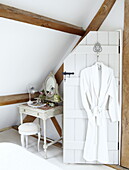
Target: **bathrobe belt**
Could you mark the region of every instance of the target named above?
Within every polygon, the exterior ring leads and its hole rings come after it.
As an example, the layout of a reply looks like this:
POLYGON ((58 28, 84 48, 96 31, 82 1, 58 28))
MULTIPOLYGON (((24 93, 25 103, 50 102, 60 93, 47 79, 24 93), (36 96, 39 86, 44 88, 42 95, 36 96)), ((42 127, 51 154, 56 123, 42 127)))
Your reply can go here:
POLYGON ((91 108, 91 111, 93 115, 92 115, 94 119, 93 122, 94 123, 98 124, 97 125, 97 126, 101 126, 102 124, 102 119, 104 115, 103 114, 105 113, 103 113, 105 110, 105 108, 99 106, 95 106, 92 110, 91 108))

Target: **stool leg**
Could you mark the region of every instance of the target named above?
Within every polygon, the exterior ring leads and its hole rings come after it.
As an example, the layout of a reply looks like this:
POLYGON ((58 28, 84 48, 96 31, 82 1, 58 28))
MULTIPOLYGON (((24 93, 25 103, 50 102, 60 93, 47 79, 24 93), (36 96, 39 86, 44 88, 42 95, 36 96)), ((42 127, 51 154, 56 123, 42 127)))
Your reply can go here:
POLYGON ((26 148, 28 148, 28 135, 26 135, 26 148))
POLYGON ((38 132, 38 147, 37 145, 38 149, 38 153, 39 152, 39 148, 40 140, 40 132, 38 132))
POLYGON ((21 134, 21 143, 22 147, 25 147, 24 135, 21 134))

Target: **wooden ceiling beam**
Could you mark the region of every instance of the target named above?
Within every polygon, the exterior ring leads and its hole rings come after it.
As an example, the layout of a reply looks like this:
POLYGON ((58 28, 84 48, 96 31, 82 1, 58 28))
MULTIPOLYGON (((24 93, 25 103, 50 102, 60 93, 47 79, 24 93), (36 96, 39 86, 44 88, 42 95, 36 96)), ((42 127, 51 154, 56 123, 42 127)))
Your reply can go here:
POLYGON ((77 44, 76 44, 74 48, 83 40, 90 31, 98 31, 104 21, 108 15, 116 1, 117 0, 105 0, 98 11, 93 19, 87 28, 84 34, 79 40, 77 44))
MULTIPOLYGON (((27 93, 23 93, 25 94, 16 94, 12 95, 0 96, 0 106, 2 106, 6 105, 19 103, 26 102, 29 100, 29 94, 27 93)), ((32 94, 32 99, 40 95, 39 94, 38 92, 37 92, 34 94, 32 94)))
POLYGON ((80 27, 70 24, 53 19, 40 15, 30 12, 16 8, 2 4, 0 2, 0 17, 1 17, 18 21, 26 23, 31 24, 38 26, 44 27, 64 32, 81 36, 84 35, 85 31, 80 27))
POLYGON ((58 84, 59 86, 62 81, 63 79, 63 74, 62 74, 64 70, 64 65, 62 64, 60 68, 58 70, 55 75, 56 80, 58 84))

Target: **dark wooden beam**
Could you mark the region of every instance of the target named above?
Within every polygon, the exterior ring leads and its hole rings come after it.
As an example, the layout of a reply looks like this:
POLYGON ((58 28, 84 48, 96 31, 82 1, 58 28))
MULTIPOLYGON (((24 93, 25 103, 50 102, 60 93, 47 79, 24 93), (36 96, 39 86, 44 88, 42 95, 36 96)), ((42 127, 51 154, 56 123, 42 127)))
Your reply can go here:
POLYGON ((77 44, 76 44, 74 48, 83 40, 81 39, 84 39, 87 34, 91 31, 98 31, 100 27, 108 15, 116 1, 117 0, 105 0, 101 6, 99 10, 96 14, 95 16, 87 28, 84 34, 80 39, 77 44))
MULTIPOLYGON (((0 96, 0 106, 6 105, 19 103, 26 102, 29 100, 29 96, 28 93, 23 93, 25 94, 18 94, 12 95, 0 96)), ((38 92, 32 95, 32 99, 38 96, 40 94, 38 92)))
POLYGON ((60 126, 55 117, 52 117, 51 120, 58 133, 61 138, 62 135, 62 130, 60 126))
POLYGON ((63 74, 62 74, 64 70, 64 65, 62 64, 60 68, 58 70, 55 75, 56 80, 58 84, 59 86, 62 81, 63 79, 63 74))
POLYGON ((122 90, 122 124, 122 131, 121 136, 122 134, 121 145, 121 163, 120 161, 121 166, 125 167, 129 169, 129 0, 125 0, 125 4, 124 17, 124 28, 123 45, 123 67, 123 72, 122 74, 123 78, 122 83, 123 81, 122 90))
POLYGON ((30 115, 28 115, 24 118, 23 123, 33 122, 33 121, 37 118, 30 115))
POLYGON ((70 24, 53 19, 43 16, 30 12, 23 10, 19 9, 9 6, 2 4, 0 4, 0 17, 4 17, 5 18, 14 20, 26 23, 31 24, 38 26, 44 27, 60 31, 64 32, 81 36, 85 34, 84 33, 85 31, 80 27, 70 24))

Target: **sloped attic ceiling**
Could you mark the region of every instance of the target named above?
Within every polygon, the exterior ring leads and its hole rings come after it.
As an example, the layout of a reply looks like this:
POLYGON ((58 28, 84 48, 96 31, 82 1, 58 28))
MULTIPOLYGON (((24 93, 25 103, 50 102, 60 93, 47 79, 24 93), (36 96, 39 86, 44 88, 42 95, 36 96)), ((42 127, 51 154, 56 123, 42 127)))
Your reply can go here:
POLYGON ((99 2, 95 0, 35 0, 37 1, 29 0, 0 0, 0 3, 11 6, 28 11, 36 13, 40 15, 46 16, 51 18, 66 22, 74 25, 86 28, 86 25, 88 21, 88 19, 91 15, 92 12, 93 14, 93 11, 97 12, 96 7, 99 8, 103 2, 105 0, 99 0, 99 2))
MULTIPOLYGON (((79 36, 77 36, 57 31, 49 29, 23 23, 11 20, 0 18, 0 45, 1 49, 0 54, 0 73, 2 73, 1 77, 0 90, 0 95, 14 94, 26 92, 26 87, 29 82, 35 84, 36 88, 39 89, 46 76, 52 71, 57 70, 60 64, 61 59, 69 53, 72 48, 79 38, 79 36)), ((4 4, 8 5, 25 10, 56 19, 62 21, 86 28, 104 0, 97 1, 93 0, 53 0, 55 1, 47 0, 38 0, 34 1, 30 0, 1 0, 0 2, 4 4)))
POLYGON ((48 29, 43 28, 35 26, 1 18, 0 21, 0 45, 1 49, 0 54, 0 72, 2 73, 1 77, 0 90, 0 95, 14 94, 26 92, 26 87, 28 83, 35 84, 38 89, 49 72, 54 70, 60 59, 60 56, 63 56, 75 38, 75 35, 69 35, 48 29))

